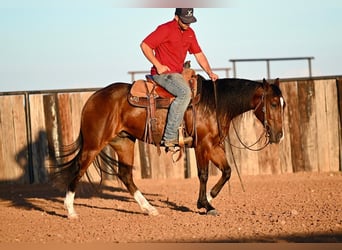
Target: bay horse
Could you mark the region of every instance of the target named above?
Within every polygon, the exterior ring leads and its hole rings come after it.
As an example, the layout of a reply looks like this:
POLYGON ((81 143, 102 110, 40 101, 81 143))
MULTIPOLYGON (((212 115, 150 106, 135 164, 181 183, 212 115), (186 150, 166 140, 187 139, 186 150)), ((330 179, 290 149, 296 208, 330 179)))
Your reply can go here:
MULTIPOLYGON (((262 83, 245 79, 230 78, 218 79, 215 83, 196 74, 198 81, 198 91, 201 96, 199 103, 195 105, 196 113, 195 122, 191 109, 187 110, 184 116, 185 129, 190 131, 195 124, 197 145, 193 145, 197 162, 198 176, 200 184, 197 205, 198 210, 204 208, 207 214, 216 215, 217 211, 211 204, 211 200, 217 196, 231 175, 231 168, 226 158, 225 149, 223 141, 227 137, 230 125, 233 118, 248 111, 253 110, 256 117, 263 125, 267 135, 269 143, 279 143, 283 137, 283 112, 285 104, 279 85, 279 78, 272 85, 264 79, 262 83), (221 177, 211 190, 207 193, 208 170, 209 160, 221 171, 221 177)), ((139 205, 142 211, 150 215, 159 215, 158 210, 149 203, 135 184, 132 175, 134 156, 134 145, 136 140, 144 141, 145 122, 147 115, 146 109, 133 106, 128 102, 128 94, 133 84, 117 82, 101 89, 92 94, 83 107, 81 121, 79 137, 73 144, 65 147, 56 167, 57 171, 54 175, 54 181, 59 187, 63 187, 66 192, 64 203, 68 213, 68 218, 77 218, 78 216, 74 208, 74 198, 77 185, 91 163, 105 162, 110 165, 116 165, 116 174, 139 205), (117 153, 117 161, 107 155, 104 149, 108 145, 117 153)), ((164 126, 167 115, 167 109, 158 109, 155 114, 164 126)))

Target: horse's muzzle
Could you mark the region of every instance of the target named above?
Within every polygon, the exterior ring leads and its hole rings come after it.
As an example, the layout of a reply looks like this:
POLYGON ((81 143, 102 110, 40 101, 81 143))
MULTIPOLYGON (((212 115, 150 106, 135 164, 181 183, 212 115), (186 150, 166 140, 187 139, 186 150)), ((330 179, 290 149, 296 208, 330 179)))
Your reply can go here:
POLYGON ((284 137, 284 134, 281 130, 280 132, 274 133, 269 133, 269 142, 270 144, 275 143, 280 143, 284 137))

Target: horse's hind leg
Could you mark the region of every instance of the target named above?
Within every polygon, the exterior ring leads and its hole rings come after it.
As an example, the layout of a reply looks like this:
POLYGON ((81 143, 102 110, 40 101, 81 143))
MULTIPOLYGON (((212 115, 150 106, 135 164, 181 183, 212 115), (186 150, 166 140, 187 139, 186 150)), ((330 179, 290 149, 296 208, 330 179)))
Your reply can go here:
POLYGON ((77 171, 74 177, 70 183, 67 190, 66 195, 64 202, 64 205, 68 212, 68 218, 73 219, 78 218, 78 216, 74 208, 74 200, 76 188, 80 180, 98 153, 98 151, 91 151, 83 150, 81 153, 80 157, 75 163, 78 170, 77 171))
POLYGON ((156 208, 151 205, 142 194, 134 183, 133 178, 132 172, 134 160, 134 141, 127 137, 123 138, 120 138, 111 143, 110 144, 116 152, 118 156, 119 166, 118 175, 119 179, 123 182, 129 192, 134 198, 139 205, 142 211, 150 215, 158 215, 159 213, 156 208))

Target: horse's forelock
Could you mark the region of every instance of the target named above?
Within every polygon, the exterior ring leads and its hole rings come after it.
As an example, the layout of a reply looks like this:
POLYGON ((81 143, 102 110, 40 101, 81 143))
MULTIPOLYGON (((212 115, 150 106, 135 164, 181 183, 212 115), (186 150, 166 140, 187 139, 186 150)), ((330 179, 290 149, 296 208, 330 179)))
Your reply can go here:
POLYGON ((273 91, 274 95, 279 96, 279 97, 282 96, 282 93, 278 85, 274 84, 269 85, 271 86, 273 91))

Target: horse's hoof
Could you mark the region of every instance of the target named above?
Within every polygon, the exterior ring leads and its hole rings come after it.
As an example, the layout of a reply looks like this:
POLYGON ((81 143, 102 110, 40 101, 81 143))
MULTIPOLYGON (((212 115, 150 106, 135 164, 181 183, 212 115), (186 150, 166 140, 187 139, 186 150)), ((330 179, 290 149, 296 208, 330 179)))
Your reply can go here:
POLYGON ((158 216, 159 214, 158 210, 156 208, 152 207, 148 208, 143 209, 143 211, 147 214, 151 216, 158 216))
POLYGON ((72 214, 68 214, 68 219, 75 220, 77 220, 79 218, 78 215, 79 214, 73 213, 72 214))
POLYGON ((217 210, 215 209, 207 211, 207 215, 216 216, 220 215, 219 214, 217 210))
POLYGON ((159 214, 158 209, 157 211, 156 209, 151 211, 150 210, 149 215, 154 216, 158 216, 159 214))

